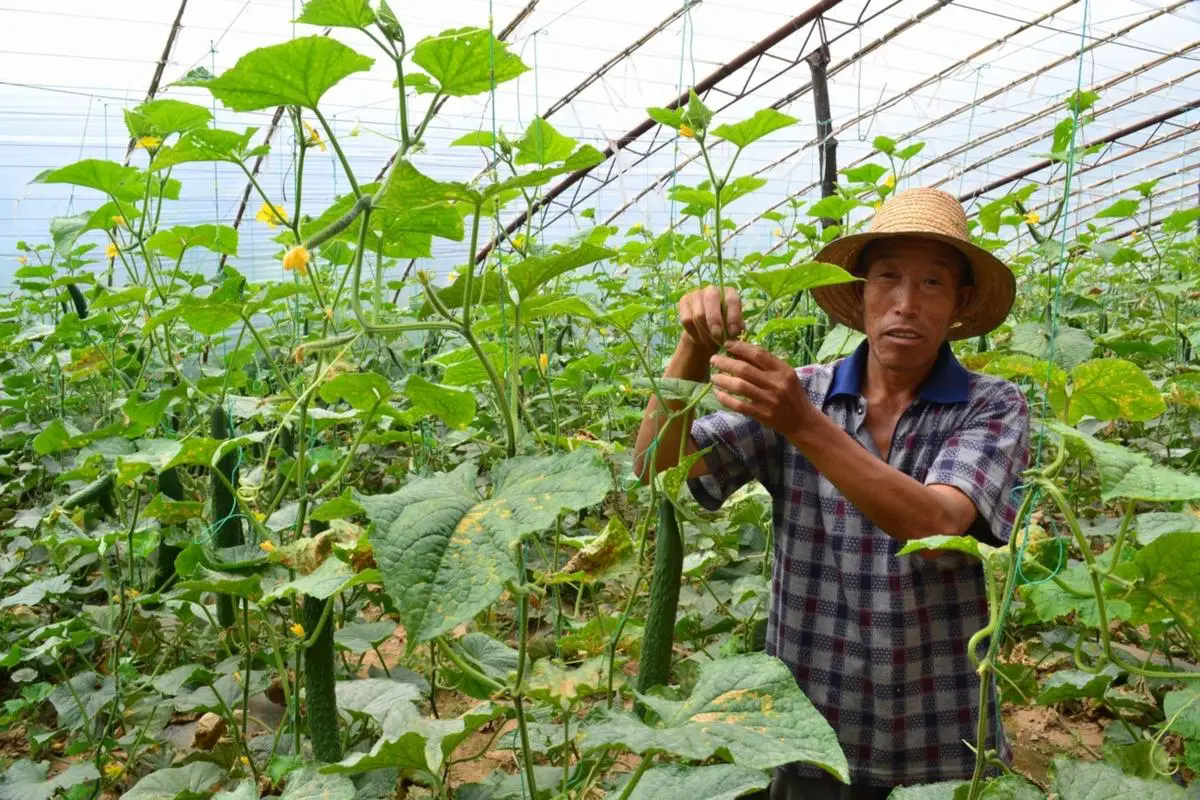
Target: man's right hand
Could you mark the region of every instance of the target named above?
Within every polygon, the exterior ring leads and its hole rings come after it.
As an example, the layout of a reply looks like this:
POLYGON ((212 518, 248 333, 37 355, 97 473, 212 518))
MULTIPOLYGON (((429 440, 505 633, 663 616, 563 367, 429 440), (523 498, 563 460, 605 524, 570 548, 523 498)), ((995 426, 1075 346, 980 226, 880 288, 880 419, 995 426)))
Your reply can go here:
POLYGON ((744 331, 741 301, 735 290, 730 287, 725 287, 725 311, 723 319, 721 304, 721 295, 718 287, 710 285, 690 292, 682 297, 679 303, 679 318, 684 331, 684 340, 710 356, 717 353, 725 341, 738 338, 744 331))

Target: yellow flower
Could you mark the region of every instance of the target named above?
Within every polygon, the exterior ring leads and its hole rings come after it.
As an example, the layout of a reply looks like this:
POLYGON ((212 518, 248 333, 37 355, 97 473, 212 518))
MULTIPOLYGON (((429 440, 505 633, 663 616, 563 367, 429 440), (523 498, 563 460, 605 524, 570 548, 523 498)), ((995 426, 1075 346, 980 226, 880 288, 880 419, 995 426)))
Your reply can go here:
POLYGON ((545 353, 541 353, 538 360, 539 366, 542 371, 546 370, 548 366, 548 355, 545 353))
POLYGON ((305 633, 305 629, 301 624, 297 623, 293 623, 289 629, 292 634, 300 638, 304 637, 305 633))
POLYGON ((241 764, 246 767, 250 767, 250 762, 247 756, 242 755, 238 758, 241 764))
POLYGON ((128 227, 128 223, 124 217, 120 215, 116 215, 111 218, 114 227, 128 227))
POLYGON ((1028 224, 1032 225, 1038 223, 1040 220, 1040 216, 1036 211, 1032 211, 1027 213, 1024 217, 1024 221, 1028 224))
POLYGON ((691 127, 685 124, 680 124, 679 131, 680 135, 686 138, 694 138, 695 133, 691 127))
POLYGON ((151 150, 155 150, 162 145, 162 138, 155 136, 142 136, 137 139, 136 143, 136 147, 151 150))
POLYGON ((881 208, 882 204, 881 202, 877 202, 873 204, 873 209, 877 210, 881 208))
POLYGON ((110 242, 106 247, 105 255, 108 259, 112 260, 117 258, 119 253, 118 249, 116 245, 110 242))
POLYGON ((19 256, 17 260, 19 266, 24 266, 28 265, 29 261, 28 257, 24 256, 19 256))
POLYGON ((453 270, 447 274, 446 278, 446 282, 448 286, 453 284, 458 280, 459 274, 457 270, 453 270))
POLYGON ((127 588, 125 591, 125 595, 127 599, 132 600, 140 596, 140 591, 136 589, 132 588, 127 588))
POLYGON ((320 134, 311 124, 304 122, 304 126, 307 131, 308 135, 306 142, 307 146, 314 146, 319 148, 322 152, 326 152, 327 149, 325 144, 321 138, 320 134))
POLYGON ((324 317, 328 320, 332 320, 334 315, 333 307, 328 306, 324 308, 324 317))
POLYGON ((524 249, 525 245, 525 236, 520 234, 516 235, 518 236, 513 237, 513 243, 516 248, 520 249, 524 249))
POLYGON ((308 266, 311 256, 308 250, 301 245, 290 248, 285 254, 283 258, 283 266, 285 270, 293 270, 302 276, 306 276, 308 271, 308 266))
POLYGON ((276 548, 275 546, 270 540, 265 540, 259 543, 260 549, 267 553, 275 552, 276 548))
POLYGON ((712 233, 712 227, 706 224, 702 227, 702 232, 704 236, 710 236, 712 233))
POLYGON ((894 188, 896 181, 894 175, 889 174, 885 181, 885 185, 889 188, 894 188))
POLYGON ((281 224, 287 224, 287 216, 285 210, 278 206, 275 206, 264 202, 260 208, 256 215, 256 220, 264 223, 273 228, 281 224))
POLYGON ((784 234, 781 228, 776 228, 773 233, 777 237, 782 238, 784 234))
POLYGON ((105 777, 111 780, 120 776, 124 770, 122 764, 115 762, 110 762, 104 765, 104 773, 105 777))

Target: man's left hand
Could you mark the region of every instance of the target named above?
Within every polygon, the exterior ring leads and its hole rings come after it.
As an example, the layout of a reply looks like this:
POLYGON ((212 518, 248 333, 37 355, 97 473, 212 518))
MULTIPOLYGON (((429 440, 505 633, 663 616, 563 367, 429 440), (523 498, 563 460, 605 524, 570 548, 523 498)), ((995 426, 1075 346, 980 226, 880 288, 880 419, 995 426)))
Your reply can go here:
POLYGON ((726 408, 750 417, 790 439, 806 418, 814 409, 794 369, 784 361, 758 345, 736 340, 726 342, 726 355, 714 355, 710 363, 718 372, 712 375, 715 396, 726 408))

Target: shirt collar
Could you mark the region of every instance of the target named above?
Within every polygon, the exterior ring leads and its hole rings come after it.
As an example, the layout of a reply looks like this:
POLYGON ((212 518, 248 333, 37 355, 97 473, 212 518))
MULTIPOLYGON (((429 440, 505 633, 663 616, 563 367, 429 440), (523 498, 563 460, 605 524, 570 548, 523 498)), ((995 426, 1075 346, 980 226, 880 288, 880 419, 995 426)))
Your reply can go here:
MULTIPOLYGON (((919 398, 941 404, 963 404, 968 401, 969 373, 956 359, 948 342, 943 342, 934 365, 918 392, 919 398)), ((865 339, 851 355, 836 364, 828 396, 832 398, 840 395, 858 398, 862 393, 862 385, 868 354, 868 343, 865 339)))

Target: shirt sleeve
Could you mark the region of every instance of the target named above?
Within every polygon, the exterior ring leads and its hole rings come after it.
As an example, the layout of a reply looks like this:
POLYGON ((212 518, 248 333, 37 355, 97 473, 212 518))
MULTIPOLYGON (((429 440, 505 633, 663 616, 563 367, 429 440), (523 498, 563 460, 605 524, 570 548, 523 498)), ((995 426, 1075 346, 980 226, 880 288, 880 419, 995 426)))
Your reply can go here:
POLYGON ((699 504, 709 510, 717 510, 729 496, 752 479, 758 480, 773 495, 779 482, 781 450, 780 436, 752 418, 732 412, 718 412, 694 420, 691 429, 692 437, 700 451, 708 450, 703 457, 710 474, 688 480, 689 487, 699 504))
POLYGON ((925 478, 926 485, 941 484, 957 487, 972 500, 984 525, 973 525, 969 533, 986 541, 985 531, 1001 543, 1008 542, 1017 507, 1013 494, 1028 460, 1029 434, 1029 413, 1024 394, 1014 384, 1002 382, 969 412, 962 426, 947 439, 925 478))

